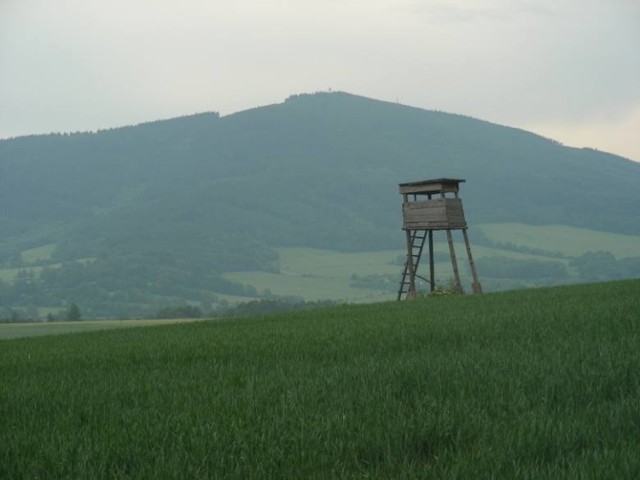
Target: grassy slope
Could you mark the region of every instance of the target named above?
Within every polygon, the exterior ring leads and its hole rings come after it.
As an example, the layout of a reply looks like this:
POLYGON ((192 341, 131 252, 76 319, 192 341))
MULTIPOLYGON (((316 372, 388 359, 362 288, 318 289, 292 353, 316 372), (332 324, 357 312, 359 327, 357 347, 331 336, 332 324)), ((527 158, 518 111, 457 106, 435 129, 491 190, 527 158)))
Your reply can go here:
MULTIPOLYGON (((35 260, 33 264, 27 267, 11 268, 0 269, 0 280, 9 283, 15 282, 21 272, 25 272, 36 277, 39 276, 44 268, 55 269, 61 267, 62 263, 46 263, 42 265, 37 265, 38 260, 35 260)), ((96 259, 92 258, 79 258, 74 261, 86 264, 91 263, 96 259)))
POLYGON ((501 224, 489 224, 479 225, 489 238, 498 242, 510 242, 517 245, 536 248, 551 251, 558 251, 568 256, 579 256, 589 251, 608 251, 619 258, 640 256, 640 237, 633 235, 627 235, 604 232, 560 225, 535 226, 511 223, 503 223, 501 224))
MULTIPOLYGON (((307 300, 342 300, 359 303, 390 300, 394 298, 403 266, 392 263, 395 258, 405 254, 402 250, 348 253, 308 248, 282 248, 278 250, 281 260, 282 269, 280 273, 249 271, 224 273, 224 277, 231 281, 254 286, 260 291, 268 289, 275 295, 298 295, 307 300), (396 276, 390 293, 351 287, 350 278, 354 273, 359 276, 389 274, 396 276)), ((476 259, 486 256, 504 256, 509 258, 549 260, 545 257, 479 246, 472 246, 473 254, 476 259)), ((444 285, 453 277, 451 263, 439 261, 435 265, 437 283, 444 285)), ((469 289, 471 279, 466 270, 467 259, 464 253, 464 244, 456 243, 456 249, 462 268, 461 273, 464 286, 469 289)), ((448 253, 447 245, 437 245, 436 252, 448 253)), ((427 267, 422 262, 420 268, 423 274, 427 267)), ((569 261, 553 259, 565 263, 569 261)))
POLYGON ((402 251, 388 251, 348 253, 317 249, 297 247, 278 249, 281 273, 253 272, 228 272, 223 276, 229 280, 254 286, 260 291, 266 289, 277 295, 298 295, 307 300, 346 300, 354 302, 367 302, 387 300, 389 296, 366 289, 350 287, 350 276, 355 273, 361 275, 391 273, 400 275, 400 267, 391 263, 402 251))
MULTIPOLYGON (((398 250, 346 253, 312 248, 290 247, 279 249, 281 274, 249 271, 228 272, 224 275, 226 279, 255 287, 260 291, 267 289, 277 295, 296 295, 308 300, 344 300, 352 302, 371 302, 391 299, 394 295, 349 286, 350 275, 401 274, 401 267, 392 263, 395 258, 404 254, 402 233, 398 231, 398 250)), ((505 223, 501 224, 482 224, 471 228, 472 237, 475 228, 481 229, 492 241, 505 243, 509 242, 518 246, 560 252, 567 256, 579 256, 588 251, 609 251, 619 258, 634 256, 640 256, 640 237, 603 232, 558 225, 544 226, 505 223)), ((22 269, 38 276, 42 268, 37 262, 48 259, 54 244, 23 251, 22 257, 34 263, 29 267, 0 269, 0 281, 13 282, 22 269)), ((568 260, 550 259, 543 256, 472 245, 474 258, 502 256, 510 258, 560 261, 568 265, 568 260)), ((443 284, 453 276, 449 262, 441 262, 436 265, 437 280, 443 284)), ((443 236, 436 238, 436 251, 449 253, 443 236)), ((247 298, 217 294, 232 303, 251 300, 247 298)), ((456 249, 461 263, 466 263, 463 244, 457 243, 456 249)), ((463 267, 462 273, 465 285, 471 281, 463 267)), ((47 268, 57 268, 60 264, 50 264, 47 268)), ((461 241, 460 236, 453 235, 457 241, 461 241)), ((84 263, 92 259, 78 259, 84 263)), ((568 282, 578 281, 569 278, 568 282)))
POLYGON ((0 324, 0 340, 25 337, 57 335, 75 332, 86 332, 133 327, 163 325, 167 324, 197 321, 193 319, 140 319, 138 320, 90 320, 78 322, 67 321, 46 323, 12 323, 0 324))
MULTIPOLYGON (((383 301, 393 298, 393 294, 349 287, 350 275, 397 274, 399 283, 402 267, 391 263, 397 256, 405 254, 403 249, 374 252, 345 253, 309 248, 282 248, 278 250, 280 256, 281 274, 261 272, 227 272, 225 278, 237 282, 254 286, 260 291, 268 288, 276 295, 299 295, 308 300, 339 299, 357 302, 383 301)), ((554 252, 560 252, 567 256, 579 256, 589 251, 609 251, 619 258, 640 255, 640 237, 588 230, 564 226, 533 226, 521 224, 485 224, 477 226, 493 241, 554 252)), ((502 256, 510 258, 560 262, 568 264, 568 260, 481 246, 472 245, 474 258, 502 256)), ((453 275, 450 262, 437 262, 436 267, 436 276, 439 283, 445 284, 453 275)), ((463 244, 456 243, 458 260, 463 266, 462 272, 465 289, 471 281, 465 267, 467 261, 463 244)), ((443 236, 436 238, 436 251, 448 254, 448 248, 443 236)), ((568 278, 565 283, 575 283, 579 278, 568 278)), ((403 244, 400 232, 398 233, 399 245, 403 244)), ((484 274, 480 270, 481 282, 484 274)))
POLYGON ((54 252, 58 244, 52 243, 54 244, 48 244, 33 248, 25 250, 21 253, 21 259, 28 263, 32 263, 49 260, 54 252))
POLYGON ((640 281, 622 282, 337 308, 235 321, 203 322, 170 326, 4 341, 0 353, 0 478, 155 478, 160 477, 279 478, 637 478, 640 473, 640 350, 640 281))

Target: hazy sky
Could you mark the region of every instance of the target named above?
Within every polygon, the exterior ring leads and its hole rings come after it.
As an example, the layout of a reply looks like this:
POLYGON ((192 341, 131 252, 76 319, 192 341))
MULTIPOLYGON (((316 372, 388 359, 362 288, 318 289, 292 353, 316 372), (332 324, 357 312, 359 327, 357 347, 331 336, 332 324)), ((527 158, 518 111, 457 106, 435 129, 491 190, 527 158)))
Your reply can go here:
POLYGON ((33 133, 93 130, 212 110, 224 115, 252 107, 281 102, 291 94, 333 89, 424 108, 459 113, 531 130, 573 146, 590 146, 640 161, 640 0, 31 0, 0 0, 0 138, 33 133))

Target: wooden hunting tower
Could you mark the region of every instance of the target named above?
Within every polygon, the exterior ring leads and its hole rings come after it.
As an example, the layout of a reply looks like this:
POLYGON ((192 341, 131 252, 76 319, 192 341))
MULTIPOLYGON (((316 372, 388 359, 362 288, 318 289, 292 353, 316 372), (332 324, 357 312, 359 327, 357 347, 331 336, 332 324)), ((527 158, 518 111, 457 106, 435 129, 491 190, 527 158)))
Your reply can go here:
POLYGON ((462 179, 439 178, 438 179, 399 184, 399 190, 403 197, 403 228, 406 234, 407 255, 398 295, 400 301, 405 294, 407 299, 416 298, 416 277, 429 283, 431 292, 435 287, 433 239, 433 233, 437 230, 442 230, 446 232, 453 270, 455 286, 459 292, 463 292, 460 279, 452 235, 452 230, 462 230, 473 280, 472 289, 474 293, 482 293, 472 256, 461 199, 458 198, 459 184, 466 181, 462 179), (429 269, 429 280, 416 274, 425 244, 428 241, 429 269))

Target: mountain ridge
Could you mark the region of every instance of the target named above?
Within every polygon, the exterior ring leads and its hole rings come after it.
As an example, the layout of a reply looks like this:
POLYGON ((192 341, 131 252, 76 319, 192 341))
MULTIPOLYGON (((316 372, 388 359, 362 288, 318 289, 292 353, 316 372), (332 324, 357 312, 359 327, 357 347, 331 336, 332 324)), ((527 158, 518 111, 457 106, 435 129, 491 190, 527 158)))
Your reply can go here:
MULTIPOLYGON (((302 246, 348 251, 387 249, 401 245, 398 183, 440 177, 466 178, 461 194, 469 224, 511 222, 566 225, 618 233, 640 235, 640 211, 636 193, 640 184, 640 165, 613 154, 565 146, 535 134, 462 115, 431 111, 339 92, 292 95, 283 102, 222 116, 209 112, 89 133, 24 137, 0 141, 0 267, 20 267, 20 253, 26 249, 56 243, 51 262, 71 262, 79 258, 97 258, 74 273, 60 269, 49 273, 51 282, 63 282, 59 275, 80 275, 84 282, 98 282, 94 294, 107 304, 110 293, 137 290, 138 301, 151 295, 181 301, 221 288, 238 289, 221 281, 220 272, 234 270, 278 270, 277 246, 302 246)), ((73 292, 62 295, 51 285, 50 302, 60 295, 68 300, 73 292)))

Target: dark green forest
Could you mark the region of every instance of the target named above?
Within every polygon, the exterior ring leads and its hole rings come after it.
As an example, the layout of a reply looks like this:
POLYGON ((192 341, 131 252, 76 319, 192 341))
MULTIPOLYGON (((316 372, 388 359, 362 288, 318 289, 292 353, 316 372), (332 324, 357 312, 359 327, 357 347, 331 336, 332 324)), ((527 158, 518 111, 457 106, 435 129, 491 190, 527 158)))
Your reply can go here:
POLYGON ((277 246, 303 246, 349 251, 402 248, 397 183, 436 177, 465 177, 463 197, 469 222, 519 222, 531 224, 561 224, 611 232, 640 234, 640 211, 637 194, 640 183, 640 164, 596 150, 571 148, 527 132, 463 116, 424 110, 338 92, 291 96, 285 102, 221 117, 214 112, 96 132, 31 136, 0 141, 0 269, 27 267, 20 252, 43 245, 57 244, 44 269, 39 276, 22 275, 13 285, 0 281, 0 306, 61 306, 80 301, 85 316, 145 315, 159 307, 187 301, 215 303, 213 292, 256 296, 252 288, 223 280, 223 271, 253 270, 278 271, 277 246))

